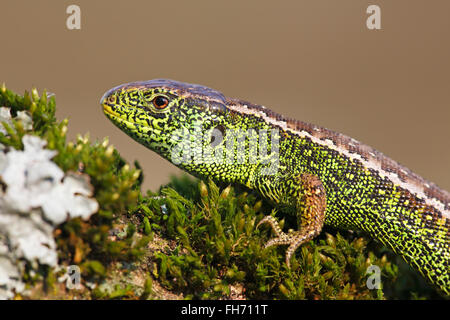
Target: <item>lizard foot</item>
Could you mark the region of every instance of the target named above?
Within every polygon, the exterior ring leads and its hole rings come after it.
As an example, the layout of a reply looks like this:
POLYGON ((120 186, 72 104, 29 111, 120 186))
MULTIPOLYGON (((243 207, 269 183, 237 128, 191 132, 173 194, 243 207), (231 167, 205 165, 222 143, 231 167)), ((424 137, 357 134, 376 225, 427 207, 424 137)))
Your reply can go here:
POLYGON ((276 237, 271 239, 264 244, 264 249, 276 245, 289 245, 289 246, 286 252, 286 259, 285 261, 288 268, 290 268, 290 260, 292 256, 296 250, 299 246, 315 237, 317 234, 317 230, 308 230, 308 228, 300 231, 291 231, 288 233, 284 233, 281 229, 277 220, 272 216, 265 216, 258 224, 256 227, 258 228, 261 224, 268 223, 272 228, 276 235, 276 237))
MULTIPOLYGON (((286 264, 290 268, 290 260, 293 254, 300 245, 310 240, 320 233, 325 219, 326 199, 325 190, 322 183, 318 177, 312 174, 304 173, 305 174, 295 175, 289 179, 285 178, 282 182, 281 187, 288 190, 293 189, 294 191, 293 201, 287 203, 294 203, 297 211, 299 231, 291 231, 284 233, 281 229, 277 220, 272 216, 266 216, 258 223, 257 227, 264 223, 268 223, 274 231, 276 237, 270 240, 265 244, 265 248, 275 245, 289 245, 286 254, 286 264)), ((292 196, 292 192, 284 191, 292 196)))

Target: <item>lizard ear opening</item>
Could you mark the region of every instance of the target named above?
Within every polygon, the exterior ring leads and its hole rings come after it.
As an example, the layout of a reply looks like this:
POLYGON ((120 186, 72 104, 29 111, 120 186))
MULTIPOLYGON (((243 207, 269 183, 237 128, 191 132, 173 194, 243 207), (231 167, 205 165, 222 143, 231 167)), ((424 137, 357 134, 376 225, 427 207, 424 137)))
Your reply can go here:
POLYGON ((219 145, 223 140, 225 136, 226 132, 225 133, 225 128, 223 125, 219 125, 215 127, 214 127, 211 133, 210 145, 211 147, 215 147, 219 145))

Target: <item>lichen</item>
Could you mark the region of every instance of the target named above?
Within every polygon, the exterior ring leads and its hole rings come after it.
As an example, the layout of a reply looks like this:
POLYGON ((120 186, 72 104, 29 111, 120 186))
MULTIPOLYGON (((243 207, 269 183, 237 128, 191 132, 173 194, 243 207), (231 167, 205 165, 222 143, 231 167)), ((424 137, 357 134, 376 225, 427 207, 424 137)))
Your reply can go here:
MULTIPOLYGON (((92 188, 86 175, 70 173, 66 175, 51 159, 56 155, 56 151, 44 149, 46 142, 38 137, 25 134, 22 139, 24 150, 1 148, 0 155, 0 175, 3 188, 0 192, 0 245, 2 249, 2 258, 0 262, 0 286, 4 289, 0 291, 0 298, 11 298, 16 293, 23 291, 24 286, 21 282, 19 277, 24 267, 24 260, 33 263, 37 262, 42 265, 57 267, 57 258, 56 245, 53 235, 54 227, 70 218, 81 217, 87 219, 98 210, 98 204, 96 200, 91 198, 92 188)), ((4 112, 5 108, 0 108, 3 122, 12 124, 9 112, 4 112)), ((27 124, 32 120, 22 112, 21 122, 27 124)), ((25 125, 23 127, 31 130, 31 126, 25 125)))
POLYGON ((44 149, 46 142, 38 137, 29 135, 25 135, 22 140, 25 150, 12 150, 0 156, 0 174, 2 181, 6 186, 6 191, 0 194, 0 204, 2 209, 16 211, 22 213, 31 212, 33 208, 42 208, 45 218, 55 224, 60 224, 68 218, 81 217, 87 219, 98 210, 98 204, 96 200, 91 198, 93 190, 87 175, 72 173, 65 174, 51 159, 56 155, 57 151, 44 149))

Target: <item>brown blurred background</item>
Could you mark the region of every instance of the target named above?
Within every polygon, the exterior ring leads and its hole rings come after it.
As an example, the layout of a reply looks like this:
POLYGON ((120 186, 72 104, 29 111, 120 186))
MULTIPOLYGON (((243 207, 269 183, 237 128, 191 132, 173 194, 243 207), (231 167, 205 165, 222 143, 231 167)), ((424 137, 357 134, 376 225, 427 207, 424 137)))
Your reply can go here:
POLYGON ((72 140, 77 134, 89 132, 92 138, 101 139, 107 135, 124 157, 131 161, 138 159, 144 168, 145 187, 153 189, 168 181, 170 173, 180 173, 174 166, 129 138, 105 118, 98 101, 107 89, 125 82, 158 78, 168 78, 206 85, 222 91, 225 95, 244 99, 264 105, 284 115, 321 125, 346 134, 374 147, 449 191, 450 188, 450 1, 403 0, 389 1, 334 0, 308 1, 164 1, 48 0, 44 1, 2 0, 0 8, 0 82, 5 81, 8 87, 20 93, 36 85, 40 92, 44 88, 56 94, 58 119, 69 118, 69 136, 72 140), (370 31, 366 27, 366 9, 371 3, 381 6, 381 30, 370 31), (67 30, 66 25, 66 7, 74 3, 81 7, 81 30, 67 30))

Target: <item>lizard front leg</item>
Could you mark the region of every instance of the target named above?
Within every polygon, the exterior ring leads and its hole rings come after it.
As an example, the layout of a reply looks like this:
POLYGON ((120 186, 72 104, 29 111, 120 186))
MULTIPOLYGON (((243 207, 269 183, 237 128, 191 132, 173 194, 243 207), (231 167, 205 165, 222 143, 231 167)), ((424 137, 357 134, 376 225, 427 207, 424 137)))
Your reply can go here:
MULTIPOLYGON (((271 226, 275 233, 276 237, 270 240, 265 244, 265 248, 275 245, 289 245, 286 254, 286 264, 290 268, 290 260, 293 254, 300 245, 310 240, 316 236, 321 232, 325 218, 326 202, 326 193, 323 184, 317 176, 308 173, 304 173, 281 179, 278 179, 273 186, 274 181, 270 181, 274 188, 270 191, 270 197, 279 204, 293 206, 297 216, 299 230, 286 233, 282 231, 276 219, 271 216, 266 216, 258 223, 257 228, 262 224, 267 223, 271 226)), ((269 192, 265 188, 260 188, 261 193, 269 192)))

